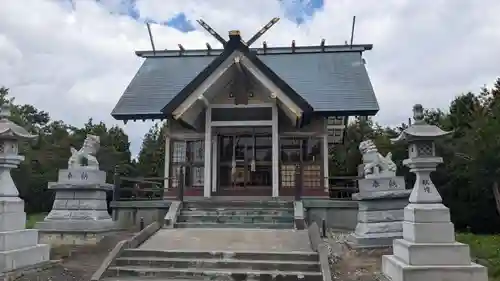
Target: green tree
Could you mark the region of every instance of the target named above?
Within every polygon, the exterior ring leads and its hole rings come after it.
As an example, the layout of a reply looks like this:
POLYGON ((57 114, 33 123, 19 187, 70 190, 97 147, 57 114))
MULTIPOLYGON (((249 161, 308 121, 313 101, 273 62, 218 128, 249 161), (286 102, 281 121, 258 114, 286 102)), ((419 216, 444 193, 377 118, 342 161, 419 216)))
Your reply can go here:
POLYGON ((12 115, 10 119, 38 136, 34 142, 24 143, 20 146, 20 153, 25 156, 25 161, 20 164, 19 168, 12 171, 12 176, 19 190, 21 198, 25 199, 25 208, 28 213, 49 211, 52 206, 54 193, 46 187, 49 181, 57 181, 59 169, 67 169, 67 162, 70 156, 70 146, 80 148, 88 132, 100 136, 101 146, 97 156, 101 170, 107 171, 107 180, 111 183, 113 175, 113 168, 117 165, 126 165, 131 166, 131 156, 128 137, 120 127, 113 127, 108 129, 104 123, 94 124, 91 119, 81 128, 68 125, 59 120, 52 120, 47 112, 39 110, 32 105, 26 104, 17 104, 13 98, 9 97, 7 88, 0 87, 0 104, 10 103, 12 115))

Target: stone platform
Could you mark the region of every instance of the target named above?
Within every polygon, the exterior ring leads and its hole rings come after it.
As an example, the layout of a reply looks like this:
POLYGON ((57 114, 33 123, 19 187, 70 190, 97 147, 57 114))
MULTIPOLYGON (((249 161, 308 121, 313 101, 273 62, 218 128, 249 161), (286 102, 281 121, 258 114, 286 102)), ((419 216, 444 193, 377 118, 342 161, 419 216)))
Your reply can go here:
POLYGON ((3 198, 0 201, 0 272, 6 272, 22 268, 39 264, 49 260, 50 246, 45 244, 38 244, 38 231, 31 229, 25 229, 26 217, 24 210, 24 202, 19 198, 3 198))
POLYGON ((403 232, 402 222, 404 218, 403 208, 407 205, 411 190, 405 190, 405 181, 403 177, 389 177, 387 178, 380 178, 362 179, 358 181, 360 193, 353 194, 352 199, 358 201, 358 222, 354 232, 349 236, 348 241, 349 245, 353 248, 368 248, 391 247, 394 239, 402 238, 403 232))
POLYGON ((114 187, 110 184, 105 183, 106 177, 106 173, 102 171, 84 168, 75 168, 59 171, 58 182, 53 182, 49 183, 49 189, 55 190, 56 192, 52 210, 43 221, 36 224, 35 227, 39 230, 40 236, 40 241, 53 245, 63 245, 70 244, 74 245, 95 244, 106 235, 117 230, 107 210, 106 192, 114 187))
POLYGON ((243 252, 247 251, 280 252, 312 252, 307 230, 290 230, 258 229, 210 229, 162 229, 140 246, 139 249, 146 250, 169 251, 175 250, 182 251, 236 251, 243 252))

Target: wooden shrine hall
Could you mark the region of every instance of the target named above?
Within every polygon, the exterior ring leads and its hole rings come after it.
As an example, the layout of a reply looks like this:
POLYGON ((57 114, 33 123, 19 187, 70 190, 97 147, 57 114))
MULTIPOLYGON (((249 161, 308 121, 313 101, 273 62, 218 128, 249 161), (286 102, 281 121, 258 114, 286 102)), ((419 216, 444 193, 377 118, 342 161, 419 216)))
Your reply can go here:
POLYGON ((112 116, 118 120, 166 120, 168 126, 166 135, 165 176, 165 196, 175 196, 177 187, 182 179, 185 196, 267 196, 271 197, 292 196, 299 185, 303 197, 328 197, 329 148, 336 143, 343 141, 344 130, 349 116, 374 116, 379 108, 362 56, 364 51, 371 50, 372 45, 326 45, 324 39, 319 46, 296 46, 294 41, 290 47, 267 47, 265 42, 261 48, 250 48, 252 44, 277 21, 276 17, 254 36, 245 42, 238 31, 230 31, 227 42, 200 19, 200 24, 221 42, 223 49, 212 49, 207 43, 207 49, 189 50, 180 45, 178 50, 156 50, 136 51, 136 55, 146 59, 112 111, 112 116), (178 178, 181 167, 183 178, 178 178))

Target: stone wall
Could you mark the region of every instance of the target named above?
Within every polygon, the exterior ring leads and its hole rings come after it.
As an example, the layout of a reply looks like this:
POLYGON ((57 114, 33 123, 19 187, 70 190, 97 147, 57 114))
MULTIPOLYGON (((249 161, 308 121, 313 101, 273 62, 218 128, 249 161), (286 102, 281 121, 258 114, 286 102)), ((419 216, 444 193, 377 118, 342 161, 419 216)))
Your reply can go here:
MULTIPOLYGON (((305 219, 309 225, 315 221, 320 227, 324 218, 328 229, 332 229, 348 231, 353 231, 357 225, 358 202, 354 201, 344 200, 314 199, 303 199, 303 204, 305 211, 305 219)), ((114 201, 110 203, 113 211, 113 220, 117 222, 117 226, 121 228, 128 228, 139 227, 141 216, 144 220, 144 224, 147 225, 156 221, 163 223, 163 220, 170 206, 171 201, 114 201)))
POLYGON ((309 226, 315 221, 321 228, 323 219, 325 220, 327 228, 336 230, 351 231, 355 229, 357 222, 358 206, 358 202, 355 201, 345 200, 317 199, 303 199, 303 203, 305 211, 305 217, 309 226))
POLYGON ((145 226, 155 222, 159 222, 163 225, 163 220, 169 208, 171 201, 155 200, 157 201, 113 201, 110 203, 112 210, 112 217, 118 227, 127 229, 139 227, 141 218, 143 218, 145 226))

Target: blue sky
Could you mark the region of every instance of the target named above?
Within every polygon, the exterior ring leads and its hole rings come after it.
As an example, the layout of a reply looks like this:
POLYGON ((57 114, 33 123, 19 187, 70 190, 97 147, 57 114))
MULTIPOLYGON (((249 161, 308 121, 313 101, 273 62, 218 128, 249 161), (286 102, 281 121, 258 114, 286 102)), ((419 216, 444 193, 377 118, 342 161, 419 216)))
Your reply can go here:
MULTIPOLYGON (((165 19, 161 21, 154 21, 154 20, 142 17, 137 5, 137 0, 117 0, 111 1, 105 0, 94 0, 97 2, 102 4, 111 13, 116 13, 129 16, 134 19, 142 22, 146 21, 169 26, 184 32, 189 32, 195 30, 194 19, 187 18, 185 13, 181 12, 170 18, 165 19), (108 4, 112 2, 113 5, 108 4)), ((324 0, 273 0, 280 2, 280 6, 281 6, 287 19, 294 22, 298 25, 306 23, 308 19, 312 18, 316 12, 321 10, 324 5, 324 0)), ((72 4, 72 0, 65 0, 68 1, 72 4)))

